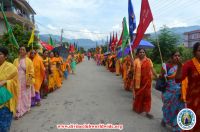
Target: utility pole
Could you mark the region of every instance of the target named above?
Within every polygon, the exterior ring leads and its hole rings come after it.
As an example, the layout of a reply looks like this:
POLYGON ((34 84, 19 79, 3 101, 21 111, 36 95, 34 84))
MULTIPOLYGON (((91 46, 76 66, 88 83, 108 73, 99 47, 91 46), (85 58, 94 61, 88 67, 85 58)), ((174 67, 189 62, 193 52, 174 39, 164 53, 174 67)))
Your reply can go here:
POLYGON ((109 51, 109 47, 108 36, 107 37, 107 44, 106 42, 107 46, 107 53, 109 51))
POLYGON ((63 38, 63 34, 64 32, 62 28, 61 30, 61 46, 63 46, 62 40, 63 38))

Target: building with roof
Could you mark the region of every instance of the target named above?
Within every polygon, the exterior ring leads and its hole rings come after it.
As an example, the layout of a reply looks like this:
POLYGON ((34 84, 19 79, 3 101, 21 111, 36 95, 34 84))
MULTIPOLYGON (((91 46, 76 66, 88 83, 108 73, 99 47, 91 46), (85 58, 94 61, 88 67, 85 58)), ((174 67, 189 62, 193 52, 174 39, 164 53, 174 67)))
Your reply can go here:
POLYGON ((189 48, 193 47, 193 46, 196 42, 200 42, 200 30, 196 30, 189 32, 185 32, 184 35, 184 45, 185 47, 189 47, 189 48))
MULTIPOLYGON (((33 29, 35 24, 34 15, 36 15, 35 11, 33 9, 26 0, 0 0, 0 3, 3 3, 3 8, 9 23, 12 25, 18 24, 22 26, 27 30, 29 31, 33 29)), ((0 11, 0 36, 2 36, 7 31, 3 17, 2 13, 0 11)))

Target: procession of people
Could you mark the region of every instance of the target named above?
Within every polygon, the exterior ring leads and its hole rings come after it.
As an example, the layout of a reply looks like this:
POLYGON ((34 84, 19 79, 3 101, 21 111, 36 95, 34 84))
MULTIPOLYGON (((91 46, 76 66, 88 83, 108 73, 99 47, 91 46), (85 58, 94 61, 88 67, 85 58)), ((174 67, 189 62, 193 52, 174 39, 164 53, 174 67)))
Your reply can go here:
POLYGON ((191 60, 184 62, 181 61, 181 55, 178 50, 173 52, 169 58, 168 62, 164 63, 160 71, 160 74, 156 73, 152 62, 150 58, 147 58, 145 48, 138 48, 133 58, 132 58, 130 53, 123 59, 117 57, 116 53, 105 54, 98 52, 94 53, 94 57, 97 63, 97 66, 99 66, 99 61, 100 61, 100 65, 105 66, 108 71, 116 74, 116 76, 121 75, 124 85, 124 91, 132 92, 133 96, 133 102, 132 106, 133 111, 139 114, 145 113, 147 118, 152 119, 155 117, 149 112, 151 112, 152 88, 156 89, 152 84, 153 80, 157 80, 160 78, 167 78, 165 89, 166 90, 161 92, 161 99, 163 103, 162 111, 163 115, 161 122, 162 127, 170 126, 173 132, 182 132, 183 130, 178 126, 177 119, 177 115, 182 109, 187 108, 193 110, 196 115, 196 124, 192 130, 189 131, 194 132, 200 132, 200 98, 199 99, 200 90, 200 42, 196 42, 193 47, 193 54, 194 56, 191 60), (99 60, 99 54, 104 56, 103 60, 99 60), (105 64, 103 63, 105 60, 105 64))
POLYGON ((61 88, 64 81, 68 78, 68 74, 76 74, 76 64, 77 64, 83 61, 84 57, 81 53, 70 53, 65 61, 60 55, 59 57, 59 52, 56 52, 44 50, 43 53, 39 53, 37 49, 32 49, 22 46, 19 49, 18 59, 17 57, 13 63, 7 61, 9 54, 8 49, 0 46, 0 92, 1 96, 0 103, 0 132, 8 132, 10 128, 13 119, 18 120, 24 117, 26 113, 30 112, 31 108, 37 106, 41 106, 42 104, 41 99, 48 99, 48 94, 57 90, 61 88))

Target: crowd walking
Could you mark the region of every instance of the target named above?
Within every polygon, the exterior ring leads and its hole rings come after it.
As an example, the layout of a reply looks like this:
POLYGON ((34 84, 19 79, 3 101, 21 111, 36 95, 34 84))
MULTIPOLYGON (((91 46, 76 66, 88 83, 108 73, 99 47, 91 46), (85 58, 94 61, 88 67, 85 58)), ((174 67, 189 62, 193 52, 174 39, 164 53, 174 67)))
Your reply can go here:
MULTIPOLYGON (((146 117, 150 119, 154 119, 154 115, 150 114, 151 110, 151 106, 152 82, 160 79, 165 79, 164 91, 158 91, 161 92, 161 99, 163 103, 162 111, 163 115, 161 122, 161 126, 165 127, 169 126, 173 132, 181 132, 183 131, 178 124, 177 119, 178 114, 182 109, 187 108, 193 110, 196 115, 196 125, 189 131, 194 132, 200 132, 200 88, 200 42, 196 42, 193 47, 193 53, 194 57, 190 60, 183 62, 181 60, 181 53, 178 51, 174 51, 167 62, 163 64, 160 73, 160 75, 156 73, 152 62, 150 58, 147 58, 145 48, 138 48, 133 59, 130 53, 123 58, 118 58, 116 53, 104 54, 103 53, 104 59, 100 61, 100 65, 104 65, 110 72, 115 72, 117 77, 121 74, 124 85, 124 90, 133 93, 133 102, 132 106, 133 111, 139 114, 145 113, 146 117)), ((97 65, 99 65, 98 52, 94 56, 95 60, 97 61, 97 65)), ((187 123, 192 121, 187 118, 187 123)))
POLYGON ((38 52, 36 48, 29 51, 23 46, 19 48, 19 57, 14 60, 13 64, 7 61, 7 58, 9 54, 7 48, 0 47, 0 97, 1 95, 0 104, 0 132, 9 132, 10 127, 13 119, 18 120, 23 117, 27 113, 31 111, 31 107, 42 106, 41 99, 46 99, 48 94, 62 87, 63 81, 69 77, 63 74, 66 73, 75 73, 75 65, 83 61, 84 56, 80 53, 76 54, 72 53, 64 60, 60 57, 58 52, 46 51, 45 49, 42 54, 38 52))

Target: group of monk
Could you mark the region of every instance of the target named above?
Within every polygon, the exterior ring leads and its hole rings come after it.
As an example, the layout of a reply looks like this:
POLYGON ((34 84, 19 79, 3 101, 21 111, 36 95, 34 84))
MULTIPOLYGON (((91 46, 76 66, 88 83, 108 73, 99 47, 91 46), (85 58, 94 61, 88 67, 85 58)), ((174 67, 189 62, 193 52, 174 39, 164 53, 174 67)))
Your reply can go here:
POLYGON ((13 63, 8 62, 7 59, 9 53, 6 48, 0 47, 0 94, 4 94, 4 99, 1 99, 0 104, 0 132, 8 132, 13 118, 17 120, 22 117, 31 110, 31 107, 37 106, 41 106, 41 99, 46 99, 48 94, 56 90, 61 88, 64 80, 67 79, 69 74, 76 74, 76 64, 83 61, 84 55, 80 54, 70 53, 65 61, 60 55, 59 57, 59 52, 55 51, 56 52, 44 50, 43 53, 39 53, 36 48, 29 51, 26 47, 23 46, 19 48, 19 56, 15 59, 13 63), (3 90, 7 92, 10 96, 6 96, 5 93, 6 92, 2 93, 3 90))
MULTIPOLYGON (((184 108, 188 108, 194 111, 196 115, 196 125, 189 131, 194 132, 200 132, 200 78, 200 42, 196 42, 193 47, 193 58, 185 62, 181 62, 181 53, 177 50, 173 51, 167 62, 163 64, 160 74, 157 74, 152 63, 151 59, 146 57, 146 50, 143 48, 138 48, 135 55, 131 54, 131 53, 123 58, 117 58, 116 53, 106 54, 95 53, 94 58, 97 62, 98 65, 104 65, 112 73, 116 72, 116 76, 122 76, 123 81, 124 85, 124 89, 133 93, 133 111, 139 114, 144 113, 147 118, 152 119, 155 117, 150 113, 151 109, 151 102, 152 98, 151 95, 152 87, 152 83, 153 79, 158 80, 166 77, 166 85, 164 91, 160 91, 162 99, 163 105, 162 109, 163 115, 161 122, 162 127, 170 126, 174 132, 182 132, 183 130, 178 126, 177 117, 178 113, 184 108)), ((189 124, 188 119, 185 123, 189 124)))

